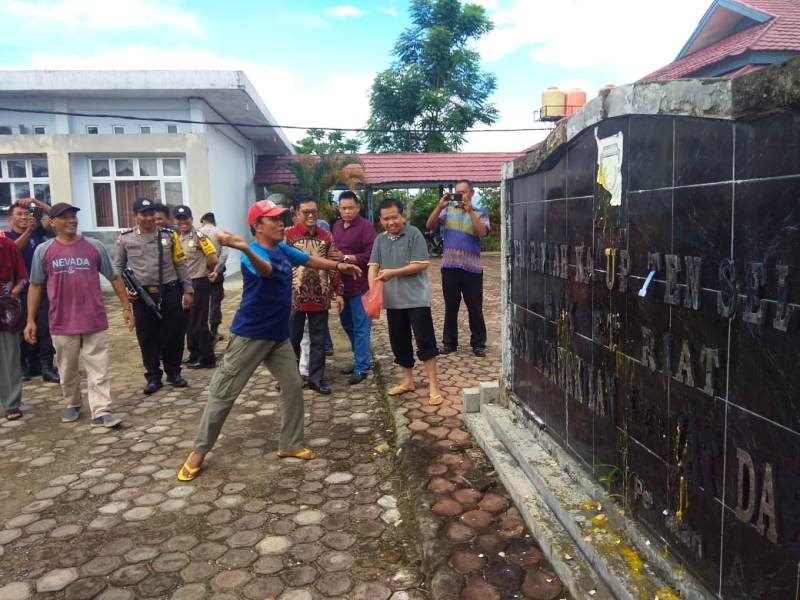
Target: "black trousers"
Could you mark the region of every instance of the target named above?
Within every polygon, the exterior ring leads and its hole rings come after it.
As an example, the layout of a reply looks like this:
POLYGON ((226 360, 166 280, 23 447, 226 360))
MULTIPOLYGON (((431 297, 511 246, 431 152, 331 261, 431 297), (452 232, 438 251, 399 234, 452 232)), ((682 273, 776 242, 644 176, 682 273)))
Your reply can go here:
POLYGON ((224 276, 221 272, 216 281, 211 283, 210 292, 209 323, 212 338, 218 334, 218 329, 222 321, 222 310, 221 305, 224 298, 224 276))
MULTIPOLYGON (((181 305, 182 287, 177 281, 164 286, 163 298, 161 304, 162 320, 140 300, 133 302, 133 309, 135 320, 137 338, 140 346, 146 379, 160 381, 162 376, 161 363, 168 377, 175 377, 180 375, 186 328, 185 312, 181 305)), ((154 301, 158 302, 159 294, 152 294, 154 301)))
POLYGON ((395 363, 406 368, 414 368, 414 356, 412 344, 412 331, 417 349, 417 357, 423 362, 439 355, 430 307, 418 307, 403 309, 386 309, 389 333, 390 345, 395 356, 395 363))
POLYGON ((187 332, 186 336, 190 362, 198 361, 203 364, 207 365, 215 362, 212 337, 209 328, 209 312, 211 288, 211 284, 207 277, 193 278, 194 298, 192 306, 187 312, 187 332))
POLYGON ((458 345, 458 314, 462 297, 467 308, 471 335, 470 344, 473 348, 485 348, 487 340, 487 335, 484 317, 482 312, 483 304, 483 274, 470 272, 456 268, 442 268, 441 272, 442 286, 445 305, 445 311, 443 337, 443 344, 456 349, 458 345))
MULTIPOLYGON (((52 363, 55 351, 49 329, 49 301, 46 289, 43 285, 40 305, 35 320, 37 328, 37 343, 32 345, 28 343, 20 336, 20 354, 23 371, 26 369, 38 372, 43 364, 52 363)), ((20 297, 23 321, 27 320, 27 307, 28 287, 26 286, 20 297)))
POLYGON ((328 322, 328 311, 314 312, 306 312, 298 311, 291 314, 290 333, 291 343, 299 364, 301 352, 301 345, 306 319, 308 319, 310 342, 308 378, 311 383, 318 384, 324 380, 325 361, 326 357, 324 347, 326 326, 328 322))

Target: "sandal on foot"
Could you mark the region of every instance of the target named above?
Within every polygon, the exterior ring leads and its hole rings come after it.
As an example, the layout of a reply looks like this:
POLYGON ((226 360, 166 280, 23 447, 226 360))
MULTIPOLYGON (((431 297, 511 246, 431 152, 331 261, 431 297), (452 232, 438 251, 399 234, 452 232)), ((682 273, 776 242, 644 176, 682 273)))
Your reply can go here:
POLYGON ((443 400, 443 398, 441 394, 435 394, 429 396, 428 405, 431 406, 437 406, 442 404, 443 400))
POLYGON ((177 474, 177 480, 186 482, 191 481, 197 477, 202 468, 202 464, 199 466, 194 468, 189 466, 188 462, 194 453, 195 452, 191 452, 177 474))
POLYGON ((416 388, 410 388, 403 385, 396 385, 388 390, 387 394, 390 396, 397 396, 412 392, 414 392, 416 388))
POLYGON ((12 421, 20 419, 22 416, 22 411, 19 409, 12 409, 12 410, 7 411, 5 416, 8 421, 12 421))
POLYGON ((316 457, 315 456, 312 450, 305 447, 299 448, 301 449, 291 451, 279 450, 276 453, 279 458, 285 458, 290 457, 299 458, 305 460, 310 460, 316 457))

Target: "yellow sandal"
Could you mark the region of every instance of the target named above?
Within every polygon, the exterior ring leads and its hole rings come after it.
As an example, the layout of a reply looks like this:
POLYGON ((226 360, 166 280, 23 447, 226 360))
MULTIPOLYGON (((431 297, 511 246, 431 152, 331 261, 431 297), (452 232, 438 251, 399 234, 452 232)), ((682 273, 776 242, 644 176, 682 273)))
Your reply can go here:
POLYGON ((443 398, 441 394, 434 394, 436 395, 431 395, 429 396, 428 405, 433 406, 437 406, 442 404, 443 400, 443 398))
POLYGON ((314 452, 308 448, 304 447, 297 450, 292 451, 288 451, 278 450, 276 453, 279 458, 285 458, 290 457, 299 458, 305 460, 310 460, 315 458, 314 452))
POLYGON ((396 385, 388 390, 387 394, 390 396, 397 396, 416 391, 415 388, 409 388, 405 386, 401 385, 396 385))
POLYGON ((188 465, 188 462, 194 453, 195 452, 191 452, 177 474, 177 478, 179 481, 188 482, 194 480, 199 474, 202 469, 202 464, 198 467, 193 468, 188 465), (185 471, 188 475, 183 475, 185 471))

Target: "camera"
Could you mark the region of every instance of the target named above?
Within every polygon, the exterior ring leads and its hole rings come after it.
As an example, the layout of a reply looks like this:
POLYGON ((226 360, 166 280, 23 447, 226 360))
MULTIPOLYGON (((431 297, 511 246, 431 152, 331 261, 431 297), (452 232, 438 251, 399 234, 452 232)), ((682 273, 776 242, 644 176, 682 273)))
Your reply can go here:
POLYGON ((462 193, 453 192, 448 194, 450 199, 449 206, 453 208, 458 208, 461 206, 461 202, 463 197, 462 193))

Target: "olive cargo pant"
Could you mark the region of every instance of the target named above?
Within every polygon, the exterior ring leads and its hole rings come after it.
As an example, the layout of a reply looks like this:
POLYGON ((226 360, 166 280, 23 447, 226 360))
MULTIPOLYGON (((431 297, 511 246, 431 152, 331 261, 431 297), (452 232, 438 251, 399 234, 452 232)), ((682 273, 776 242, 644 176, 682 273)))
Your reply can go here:
POLYGON ((260 363, 264 363, 270 372, 277 380, 281 389, 281 430, 278 449, 288 451, 299 449, 303 443, 304 417, 304 404, 301 379, 298 370, 296 356, 288 340, 279 341, 257 340, 231 335, 226 351, 209 384, 209 396, 194 444, 197 451, 203 453, 209 452, 217 440, 223 425, 235 401, 260 363))

